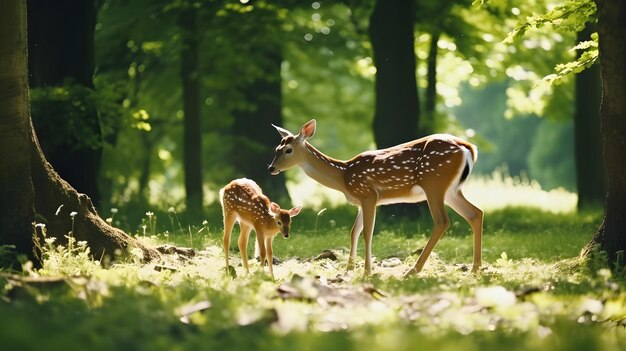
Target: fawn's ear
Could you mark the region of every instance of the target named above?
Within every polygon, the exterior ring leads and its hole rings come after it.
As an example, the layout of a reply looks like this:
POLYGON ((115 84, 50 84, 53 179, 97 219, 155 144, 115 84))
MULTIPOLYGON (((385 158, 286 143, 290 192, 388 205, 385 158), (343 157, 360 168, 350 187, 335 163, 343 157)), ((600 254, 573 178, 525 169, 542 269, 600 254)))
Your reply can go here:
POLYGON ((316 121, 317 120, 313 119, 303 125, 300 130, 298 137, 305 140, 310 138, 314 136, 316 129, 316 121))
POLYGON ((290 217, 294 217, 298 215, 300 212, 302 208, 302 206, 296 206, 298 207, 293 207, 293 208, 289 210, 289 213, 290 217))
POLYGON ((277 203, 273 202, 271 202, 270 205, 270 210, 275 214, 279 212, 281 208, 280 207, 277 203))
POLYGON ((293 134, 287 130, 278 126, 271 124, 278 132, 281 136, 283 138, 287 137, 288 136, 292 136, 293 134))

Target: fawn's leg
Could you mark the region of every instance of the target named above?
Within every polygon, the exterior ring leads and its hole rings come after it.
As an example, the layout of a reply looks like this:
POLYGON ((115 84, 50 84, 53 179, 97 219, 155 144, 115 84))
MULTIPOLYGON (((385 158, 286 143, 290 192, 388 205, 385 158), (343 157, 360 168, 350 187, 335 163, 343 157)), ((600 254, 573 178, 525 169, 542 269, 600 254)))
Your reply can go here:
POLYGON ((263 237, 261 233, 260 235, 259 232, 255 230, 256 234, 256 238, 257 246, 259 253, 260 262, 261 266, 262 271, 265 264, 265 262, 267 253, 266 251, 265 242, 263 237))
POLYGON ((270 277, 271 275, 272 280, 274 280, 273 267, 273 259, 272 242, 273 236, 267 236, 264 241, 265 241, 265 246, 266 252, 267 254, 266 259, 268 263, 269 271, 270 277))
POLYGON ((230 244, 231 233, 233 228, 236 221, 236 217, 234 213, 229 213, 223 212, 224 220, 224 228, 223 245, 225 260, 225 268, 228 275, 229 263, 229 259, 228 255, 230 244))
POLYGON ((242 260, 242 264, 248 274, 249 274, 248 260, 247 253, 247 246, 250 232, 253 228, 249 225, 241 223, 240 226, 240 235, 238 241, 238 246, 240 251, 240 255, 242 260))

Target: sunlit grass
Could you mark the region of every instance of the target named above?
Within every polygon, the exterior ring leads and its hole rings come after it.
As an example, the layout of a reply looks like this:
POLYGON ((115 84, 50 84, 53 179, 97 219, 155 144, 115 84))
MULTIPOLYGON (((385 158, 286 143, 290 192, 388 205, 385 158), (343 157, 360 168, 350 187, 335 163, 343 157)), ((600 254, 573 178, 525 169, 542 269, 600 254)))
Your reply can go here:
MULTIPOLYGON (((554 210, 561 198, 526 182, 494 177, 467 184, 466 194, 486 210, 483 243, 483 266, 478 276, 469 272, 472 262, 472 233, 466 222, 451 212, 451 227, 437 245, 421 274, 406 278, 402 276, 417 260, 419 249, 426 244, 432 224, 430 218, 415 220, 380 217, 373 240, 373 276, 363 277, 363 238, 360 242, 355 270, 347 270, 349 233, 357 210, 351 206, 331 207, 328 199, 319 200, 324 212, 310 204, 294 221, 290 239, 275 238, 273 255, 282 261, 274 266, 274 282, 257 260, 250 259, 251 274, 245 273, 236 248, 237 229, 233 234, 230 261, 237 277, 227 276, 222 249, 222 227, 219 207, 210 207, 205 222, 191 223, 174 209, 161 210, 143 209, 130 234, 148 245, 171 244, 195 248, 195 257, 168 255, 159 262, 143 263, 137 251, 125 261, 108 266, 89 261, 78 246, 70 249, 47 244, 43 269, 25 269, 30 277, 62 278, 60 286, 20 284, 0 275, 0 336, 6 349, 38 349, 43 342, 49 350, 88 348, 92 350, 129 349, 159 350, 168 349, 186 350, 209 349, 234 350, 410 350, 418 348, 444 350, 615 350, 625 347, 626 281, 607 270, 602 262, 589 262, 579 257, 580 249, 588 242, 601 221, 601 212, 575 213, 572 209, 554 210), (524 194, 532 198, 541 198, 553 206, 550 213, 537 202, 535 208, 522 206, 524 194), (511 201, 503 208, 488 199, 504 195, 511 201), (335 257, 317 259, 324 250, 331 250, 335 257)), ((122 207, 110 216, 114 225, 126 212, 122 207)))
MULTIPOLYGON (((46 342, 50 349, 70 348, 79 344, 98 350, 125 348, 154 350, 169 349, 191 350, 201 348, 273 350, 344 350, 348 349, 409 350, 416 346, 446 350, 489 350, 514 349, 553 350, 617 350, 626 334, 620 325, 626 316, 626 283, 606 270, 589 264, 577 255, 600 218, 599 214, 578 217, 571 214, 549 214, 523 208, 494 211, 486 227, 484 265, 479 276, 468 272, 472 253, 470 231, 458 228, 442 239, 420 275, 405 279, 401 276, 417 259, 416 249, 425 244, 426 234, 407 230, 408 234, 396 233, 397 223, 385 224, 374 238, 374 275, 363 277, 362 242, 355 270, 347 270, 348 227, 338 217, 352 213, 341 209, 328 209, 320 219, 312 212, 302 218, 301 224, 308 226, 319 219, 318 228, 301 229, 288 239, 275 239, 275 254, 283 261, 274 268, 276 280, 272 281, 257 261, 250 259, 251 274, 245 274, 237 252, 232 252, 230 263, 238 275, 234 278, 226 275, 221 245, 221 230, 194 232, 195 257, 166 256, 163 261, 145 264, 132 257, 107 269, 91 267, 87 276, 68 276, 65 288, 31 287, 25 290, 5 283, 5 289, 11 289, 0 306, 0 334, 7 349, 33 349, 36 342, 46 342), (333 250, 337 259, 315 259, 324 250, 333 250), (66 343, 54 335, 62 329, 66 343), (199 312, 186 313, 195 306, 202 306, 199 312), (37 341, 28 336, 38 334, 37 341)), ((43 270, 31 271, 35 275, 57 276, 62 263, 75 264, 61 247, 50 247, 43 270)), ((158 232, 154 235, 137 235, 138 239, 152 245, 188 241, 188 232, 166 234, 158 232)))
MULTIPOLYGON (((487 211, 515 206, 531 207, 554 213, 562 213, 571 212, 576 209, 577 195, 563 189, 543 190, 538 182, 523 178, 509 176, 501 172, 497 171, 489 175, 472 175, 464 185, 463 189, 466 197, 482 209, 487 211)), ((318 209, 328 204, 334 206, 346 203, 345 197, 339 192, 326 188, 306 176, 298 176, 296 181, 288 183, 288 188, 294 203, 318 209)))

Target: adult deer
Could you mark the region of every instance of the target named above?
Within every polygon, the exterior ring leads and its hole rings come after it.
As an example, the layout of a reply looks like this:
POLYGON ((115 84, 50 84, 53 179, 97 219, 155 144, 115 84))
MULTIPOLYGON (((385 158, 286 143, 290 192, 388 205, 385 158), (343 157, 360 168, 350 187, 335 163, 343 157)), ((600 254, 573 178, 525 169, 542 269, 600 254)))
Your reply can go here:
POLYGON ((288 238, 290 234, 291 218, 299 214, 301 207, 295 207, 288 210, 281 209, 279 205, 271 201, 262 193, 262 189, 253 181, 245 178, 241 178, 232 181, 220 190, 220 202, 222 206, 224 223, 224 234, 223 241, 227 272, 229 265, 228 253, 230 245, 231 233, 235 223, 239 221, 240 231, 238 244, 243 265, 247 273, 249 272, 247 253, 248 236, 253 228, 255 230, 262 268, 267 260, 270 275, 274 280, 273 269, 273 257, 272 242, 275 235, 280 232, 284 238, 288 238))
POLYGON ((296 136, 284 128, 274 126, 283 138, 276 148, 274 158, 268 169, 272 176, 295 166, 300 166, 306 174, 323 185, 343 193, 349 202, 359 207, 358 215, 351 231, 349 269, 353 266, 356 255, 357 242, 362 230, 365 234, 365 275, 371 274, 371 245, 376 213, 376 206, 397 203, 411 203, 427 200, 434 224, 430 238, 414 266, 405 275, 420 272, 436 244, 449 226, 449 220, 445 206, 445 202, 469 223, 474 234, 473 272, 477 272, 481 264, 481 256, 483 212, 467 200, 461 192, 461 186, 471 171, 477 156, 476 146, 451 135, 440 134, 432 135, 385 149, 364 152, 346 161, 338 160, 325 155, 306 141, 315 135, 316 122, 314 118, 303 125, 296 136))

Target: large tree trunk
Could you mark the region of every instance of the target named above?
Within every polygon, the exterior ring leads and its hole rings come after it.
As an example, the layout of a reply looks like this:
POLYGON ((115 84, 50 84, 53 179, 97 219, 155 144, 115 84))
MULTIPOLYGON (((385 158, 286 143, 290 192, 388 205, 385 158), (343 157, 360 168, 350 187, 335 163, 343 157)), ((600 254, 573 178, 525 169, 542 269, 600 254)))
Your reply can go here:
POLYGON ((267 171, 267 166, 273 153, 273 146, 276 140, 276 131, 270 124, 283 125, 282 110, 281 70, 282 58, 281 48, 275 45, 258 40, 254 45, 253 52, 264 57, 256 60, 266 63, 262 68, 264 75, 245 87, 243 93, 248 103, 255 107, 251 109, 242 109, 233 111, 234 122, 233 126, 234 142, 234 149, 232 155, 232 162, 239 176, 250 177, 260 184, 265 194, 274 201, 284 201, 288 199, 284 174, 273 176, 267 171))
MULTIPOLYGON (((579 210, 602 207, 606 194, 606 171, 602 156, 602 140, 600 130, 600 108, 601 94, 600 65, 596 64, 577 75, 575 86, 575 111, 574 115, 575 143, 576 177, 578 196, 577 206, 579 210)), ((595 31, 595 26, 589 26, 578 34, 578 41, 590 40, 590 34, 595 31)))
MULTIPOLYGON (((70 83, 93 89, 92 77, 94 72, 94 35, 96 20, 96 8, 93 0, 76 1, 70 0, 28 0, 29 80, 31 88, 40 88, 60 86, 70 83)), ((64 113, 60 113, 52 108, 41 108, 33 118, 45 154, 57 172, 75 188, 89 196, 96 205, 100 202, 100 194, 98 186, 98 179, 102 154, 102 142, 92 143, 83 142, 83 135, 87 135, 91 138, 101 139, 101 132, 96 107, 96 106, 84 103, 75 109, 82 121, 80 134, 73 132, 67 135, 58 135, 58 130, 55 126, 73 124, 64 113)))
MULTIPOLYGON (((374 62, 377 70, 375 86, 376 96, 373 126, 375 142, 378 148, 385 148, 418 138, 418 132, 420 112, 416 78, 416 61, 414 49, 414 7, 413 0, 377 0, 370 18, 369 33, 374 55, 374 62)), ((420 212, 415 204, 399 204, 384 207, 380 213, 386 216, 395 214, 416 218, 420 212)))
POLYGON ((24 1, 8 1, 3 3, 0 12, 0 200, 0 245, 8 244, 15 245, 17 252, 25 253, 32 258, 33 241, 30 234, 35 212, 34 205, 34 188, 30 180, 31 168, 30 156, 31 142, 29 135, 30 127, 28 119, 28 96, 26 64, 26 11, 24 1))
POLYGON ((57 236, 57 243, 67 243, 66 235, 71 231, 73 236, 78 240, 87 242, 94 257, 100 258, 104 255, 114 258, 117 251, 123 254, 131 246, 140 248, 143 252, 144 258, 149 260, 159 257, 159 253, 153 249, 147 248, 118 229, 111 227, 98 216, 90 200, 86 195, 78 193, 54 171, 43 155, 30 120, 28 104, 26 20, 26 10, 25 1, 9 1, 1 3, 0 12, 0 229, 0 245, 16 245, 16 251, 33 258, 33 230, 32 223, 37 222, 46 224, 48 236, 57 236))
POLYGON ((420 117, 416 78, 416 62, 414 50, 413 15, 414 9, 412 0, 377 0, 370 19, 369 32, 374 55, 374 62, 377 69, 375 87, 376 93, 375 114, 373 123, 375 142, 380 149, 415 139, 417 135, 420 117))
POLYGON ((602 126, 601 130, 604 150, 604 157, 607 168, 608 184, 605 213, 602 224, 586 249, 597 247, 608 254, 608 258, 615 268, 625 266, 624 256, 626 249, 626 186, 626 102, 624 98, 626 94, 626 48, 623 44, 623 35, 626 31, 626 3, 622 0, 596 0, 598 17, 599 51, 600 57, 602 84, 602 100, 600 112, 602 126))
POLYGON ((182 34, 181 71, 183 94, 184 124, 184 172, 187 210, 194 216, 200 215, 202 211, 202 159, 201 155, 202 139, 200 102, 200 88, 198 64, 198 47, 197 14, 194 8, 189 7, 182 10, 179 19, 179 24, 182 34))

